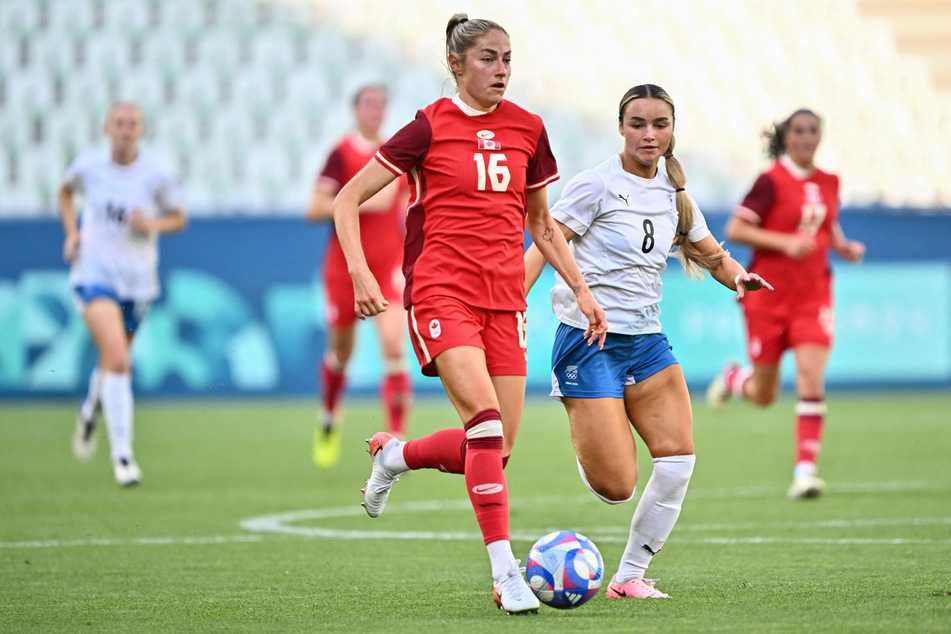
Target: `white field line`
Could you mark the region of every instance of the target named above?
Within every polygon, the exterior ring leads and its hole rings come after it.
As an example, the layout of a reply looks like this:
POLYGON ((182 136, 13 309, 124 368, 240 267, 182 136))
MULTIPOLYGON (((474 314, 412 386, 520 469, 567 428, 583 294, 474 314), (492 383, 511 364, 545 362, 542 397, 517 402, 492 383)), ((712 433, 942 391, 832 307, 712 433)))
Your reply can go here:
POLYGON ((264 537, 260 535, 239 534, 230 536, 223 536, 180 538, 134 538, 54 540, 19 541, 0 542, 0 549, 37 548, 57 548, 98 546, 102 547, 123 546, 142 546, 197 545, 256 542, 264 541, 264 537))
MULTIPOLYGON (((176 537, 0 541, 0 549, 142 546, 204 545, 263 542, 268 534, 314 539, 375 539, 465 541, 482 539, 480 533, 470 532, 363 530, 355 528, 329 528, 312 525, 319 521, 352 517, 362 518, 365 512, 358 504, 344 507, 300 510, 249 518, 239 522, 246 533, 203 537, 176 537)), ((871 537, 819 538, 816 533, 823 530, 893 527, 951 526, 951 517, 933 518, 869 518, 853 520, 820 520, 809 522, 766 522, 689 524, 682 522, 674 529, 674 538, 678 543, 721 545, 792 544, 811 545, 949 545, 951 539, 882 538, 871 537), (774 537, 761 535, 774 529, 809 531, 809 537, 774 537), (755 531, 759 535, 737 536, 704 536, 703 533, 735 533, 741 531, 755 531)), ((687 499, 773 498, 784 493, 780 488, 769 486, 691 489, 687 499)), ((837 484, 836 492, 885 492, 948 490, 945 483, 915 482, 837 484)), ((424 501, 389 505, 386 514, 467 511, 471 508, 468 499, 424 501)), ((623 543, 627 541, 628 529, 625 522, 617 526, 574 526, 574 530, 590 535, 598 535, 597 542, 623 543)), ((592 495, 548 496, 513 499, 513 505, 538 507, 551 504, 592 503, 592 495)), ((526 532, 512 532, 512 541, 533 542, 539 536, 559 527, 548 527, 526 532)), ((360 525, 365 526, 368 519, 357 519, 360 525)))

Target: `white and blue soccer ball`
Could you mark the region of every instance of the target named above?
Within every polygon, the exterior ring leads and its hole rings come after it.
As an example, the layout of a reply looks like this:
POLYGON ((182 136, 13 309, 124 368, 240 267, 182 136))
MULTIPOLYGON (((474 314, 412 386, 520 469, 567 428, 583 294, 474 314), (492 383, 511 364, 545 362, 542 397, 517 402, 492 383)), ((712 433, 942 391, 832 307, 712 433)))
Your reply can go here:
POLYGON ((551 607, 559 609, 571 609, 581 606, 597 594, 601 586, 604 570, 602 556, 593 542, 579 533, 572 531, 555 531, 539 539, 532 547, 527 558, 526 571, 527 581, 540 601, 551 607))

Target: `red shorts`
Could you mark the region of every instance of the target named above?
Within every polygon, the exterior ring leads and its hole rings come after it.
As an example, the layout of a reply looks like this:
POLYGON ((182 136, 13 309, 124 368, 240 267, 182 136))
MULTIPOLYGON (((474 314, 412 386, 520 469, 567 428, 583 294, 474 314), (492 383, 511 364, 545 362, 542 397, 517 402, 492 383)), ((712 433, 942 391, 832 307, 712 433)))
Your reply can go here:
POLYGON ((424 376, 438 376, 434 361, 441 352, 455 347, 470 346, 482 349, 485 353, 487 370, 490 376, 516 375, 527 376, 527 350, 525 313, 521 311, 501 311, 471 307, 451 297, 436 296, 427 298, 420 303, 409 307, 408 316, 411 341, 424 376))
POLYGON ((831 349, 834 333, 834 321, 833 304, 830 292, 805 297, 793 295, 770 297, 773 293, 759 291, 746 296, 743 301, 747 327, 748 354, 752 361, 763 363, 778 363, 785 350, 804 344, 815 344, 831 349))
MULTIPOLYGON (((328 246, 324 266, 325 308, 326 320, 330 326, 336 328, 352 326, 356 319, 353 285, 345 259, 338 243, 334 240, 328 246)), ((367 263, 379 285, 384 298, 392 304, 401 305, 403 290, 405 282, 401 266, 402 248, 366 253, 367 263)))

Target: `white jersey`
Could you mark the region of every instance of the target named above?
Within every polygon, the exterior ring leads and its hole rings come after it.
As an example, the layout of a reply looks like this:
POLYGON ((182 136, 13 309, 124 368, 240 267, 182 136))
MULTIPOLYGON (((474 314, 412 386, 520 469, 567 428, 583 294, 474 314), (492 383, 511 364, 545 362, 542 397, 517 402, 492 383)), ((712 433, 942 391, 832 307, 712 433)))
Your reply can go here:
POLYGON ((81 153, 66 170, 64 182, 72 191, 81 193, 84 200, 80 216, 80 242, 78 256, 72 265, 70 279, 72 285, 100 285, 110 289, 123 301, 152 301, 159 295, 157 234, 146 234, 131 231, 128 222, 133 211, 139 211, 148 218, 154 219, 178 209, 184 211, 182 191, 176 175, 150 152, 141 149, 135 161, 128 165, 120 165, 112 161, 110 148, 95 148, 81 153))
MULTIPOLYGON (((624 171, 618 154, 594 168, 582 172, 567 183, 560 198, 552 210, 552 217, 568 227, 577 235, 569 245, 586 282, 606 315, 610 332, 621 334, 644 334, 660 332, 661 275, 666 269, 668 256, 677 230, 676 191, 661 168, 653 179, 644 179, 624 171)), ((552 310, 560 322, 578 328, 586 328, 588 322, 579 308, 574 293, 556 272, 556 283, 551 292, 552 310)), ((710 234, 701 212, 694 202, 695 221, 687 236, 691 242, 697 242, 710 234)))

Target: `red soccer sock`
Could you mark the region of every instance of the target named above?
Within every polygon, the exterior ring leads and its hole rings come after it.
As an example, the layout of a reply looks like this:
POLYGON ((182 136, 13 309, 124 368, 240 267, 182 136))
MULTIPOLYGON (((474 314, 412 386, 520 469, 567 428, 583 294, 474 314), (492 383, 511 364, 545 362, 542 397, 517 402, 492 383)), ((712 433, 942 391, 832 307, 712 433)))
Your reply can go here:
POLYGON ((381 399, 387 414, 388 426, 388 432, 400 438, 405 430, 405 420, 412 396, 412 387, 407 373, 401 372, 386 375, 381 385, 381 399))
POLYGON ((823 399, 802 399, 796 404, 797 424, 797 463, 802 462, 816 463, 820 449, 826 411, 826 405, 823 399))
POLYGON ((346 378, 345 373, 341 370, 334 370, 329 367, 325 359, 322 358, 319 371, 323 393, 324 409, 332 414, 336 411, 337 404, 344 387, 346 378))
MULTIPOLYGON (((468 439, 465 460, 465 480, 468 493, 486 544, 501 540, 509 540, 509 511, 506 482, 503 470, 502 452, 503 448, 503 436, 483 436, 468 439)), ((483 423, 490 422, 500 423, 500 414, 494 410, 485 410, 468 422, 466 428, 471 429, 483 423)))
POLYGON ((466 458, 466 435, 463 429, 454 428, 437 431, 429 436, 405 442, 403 448, 403 456, 406 463, 411 469, 431 468, 450 473, 461 474, 465 472, 466 458))

